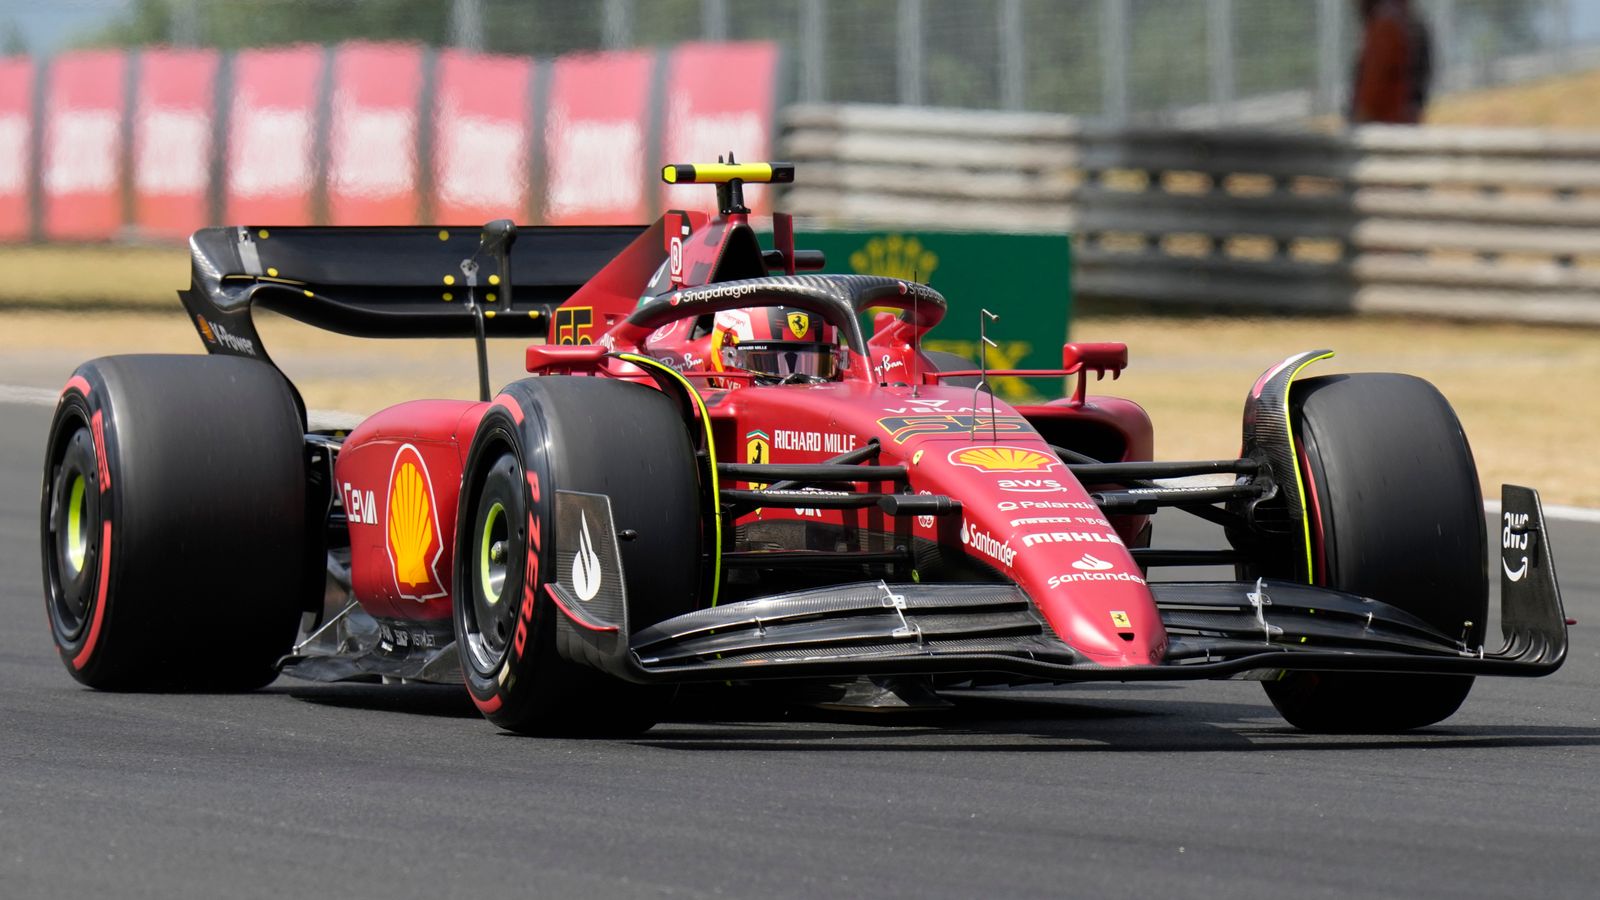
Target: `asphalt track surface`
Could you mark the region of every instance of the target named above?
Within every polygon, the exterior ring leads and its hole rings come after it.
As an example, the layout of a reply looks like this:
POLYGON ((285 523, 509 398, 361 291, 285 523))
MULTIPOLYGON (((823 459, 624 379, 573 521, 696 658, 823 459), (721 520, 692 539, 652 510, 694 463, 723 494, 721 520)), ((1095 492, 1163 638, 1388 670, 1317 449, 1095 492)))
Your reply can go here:
MULTIPOLYGON (((1600 526, 1559 520, 1550 525, 1568 613, 1579 620, 1567 666, 1545 680, 1481 679, 1462 711, 1442 725, 1400 737, 1324 737, 1290 731, 1251 682, 1055 688, 962 695, 953 711, 848 717, 772 707, 693 707, 638 739, 613 741, 527 739, 496 732, 455 688, 306 685, 286 679, 250 695, 111 695, 79 688, 56 658, 42 611, 37 534, 38 471, 49 410, 37 404, 0 403, 0 716, 0 897, 152 897, 816 896, 1289 897, 1592 897, 1600 871, 1600 627, 1600 526)), ((1176 542, 1193 545, 1201 537, 1184 529, 1176 542)))

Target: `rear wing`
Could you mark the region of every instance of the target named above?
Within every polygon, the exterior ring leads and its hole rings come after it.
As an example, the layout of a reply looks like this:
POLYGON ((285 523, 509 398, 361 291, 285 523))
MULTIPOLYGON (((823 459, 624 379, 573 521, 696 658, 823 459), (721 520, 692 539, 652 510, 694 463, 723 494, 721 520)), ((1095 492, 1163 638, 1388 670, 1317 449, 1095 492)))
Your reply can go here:
POLYGON ((251 318, 257 306, 327 330, 363 338, 476 337, 479 321, 488 337, 546 337, 552 329, 553 311, 635 242, 639 251, 667 259, 661 240, 641 241, 647 226, 552 226, 519 228, 501 267, 480 252, 480 242, 488 232, 480 227, 426 226, 386 227, 286 227, 237 226, 201 229, 191 237, 192 281, 179 295, 210 352, 267 359, 251 318), (511 291, 501 281, 508 271, 511 291))

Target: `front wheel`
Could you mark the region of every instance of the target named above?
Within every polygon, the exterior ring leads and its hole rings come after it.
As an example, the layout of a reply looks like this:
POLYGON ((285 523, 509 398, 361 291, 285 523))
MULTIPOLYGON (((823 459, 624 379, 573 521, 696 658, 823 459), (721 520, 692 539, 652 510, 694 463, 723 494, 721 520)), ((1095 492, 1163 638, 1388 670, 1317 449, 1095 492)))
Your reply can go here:
MULTIPOLYGON (((1312 541, 1308 573, 1303 546, 1296 549, 1300 579, 1382 601, 1414 614, 1447 636, 1464 638, 1471 647, 1482 643, 1487 613, 1486 526, 1477 472, 1468 442, 1450 404, 1430 383, 1407 375, 1357 374, 1316 377, 1295 384, 1290 400, 1312 541)), ((1300 729, 1319 732, 1388 733, 1430 725, 1455 714, 1473 686, 1472 676, 1291 672, 1264 684, 1267 696, 1285 719, 1300 729)))
MULTIPOLYGON (((583 643, 562 632, 585 627, 555 605, 554 584, 593 618, 616 622, 625 603, 627 621, 634 630, 695 609, 699 593, 702 537, 696 457, 676 404, 656 389, 598 378, 549 376, 516 382, 505 390, 480 422, 468 459, 458 520, 453 609, 460 665, 473 700, 490 721, 508 730, 529 734, 627 735, 649 729, 663 714, 672 690, 626 682, 583 658, 583 643), (603 515, 584 516, 578 529, 561 530, 557 494, 577 495, 610 508, 611 534, 602 531, 603 515), (619 569, 627 584, 612 584, 619 569)), ((626 632, 609 637, 626 653, 626 632)))

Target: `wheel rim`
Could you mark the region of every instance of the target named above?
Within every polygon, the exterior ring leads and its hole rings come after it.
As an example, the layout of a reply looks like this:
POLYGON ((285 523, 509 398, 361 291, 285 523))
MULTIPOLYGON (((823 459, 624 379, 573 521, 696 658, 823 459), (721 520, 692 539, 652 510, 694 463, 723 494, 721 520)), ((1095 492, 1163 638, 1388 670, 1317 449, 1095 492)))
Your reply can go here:
POLYGON ((49 515, 47 526, 50 533, 49 582, 50 608, 56 629, 64 640, 72 643, 81 635, 89 612, 96 578, 95 563, 99 512, 96 492, 95 451, 87 428, 78 427, 62 442, 57 472, 49 482, 49 515))
POLYGON ((66 532, 64 536, 68 577, 75 577, 82 571, 88 550, 88 534, 87 521, 84 515, 84 499, 86 488, 86 480, 81 473, 74 473, 69 488, 66 532))
POLYGON ((490 507, 480 531, 478 543, 480 548, 479 583, 488 605, 493 606, 499 602, 506 574, 505 560, 507 556, 505 510, 501 503, 495 501, 490 507))
POLYGON ((471 598, 462 608, 462 634, 470 663, 480 676, 491 677, 503 662, 513 640, 520 604, 502 600, 507 592, 515 593, 526 537, 520 525, 523 519, 520 470, 512 456, 507 454, 489 468, 477 503, 473 521, 477 522, 472 550, 477 560, 477 577, 469 578, 471 598))

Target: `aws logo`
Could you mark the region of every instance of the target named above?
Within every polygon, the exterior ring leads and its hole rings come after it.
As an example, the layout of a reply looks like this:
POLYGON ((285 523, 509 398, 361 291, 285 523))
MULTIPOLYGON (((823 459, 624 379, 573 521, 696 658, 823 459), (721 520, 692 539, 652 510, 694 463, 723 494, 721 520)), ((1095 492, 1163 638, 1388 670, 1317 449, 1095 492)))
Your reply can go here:
POLYGON ((1046 454, 1032 450, 1012 447, 992 446, 959 448, 947 456, 951 463, 981 471, 1015 473, 1040 472, 1049 471, 1059 464, 1057 460, 1046 454))
POLYGON ((447 591, 438 572, 443 549, 434 491, 426 464, 417 448, 405 443, 396 454, 392 466, 387 497, 387 535, 386 546, 399 596, 419 602, 445 596, 447 591))

